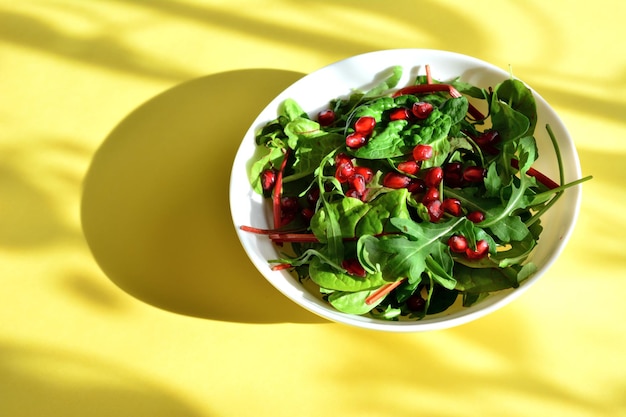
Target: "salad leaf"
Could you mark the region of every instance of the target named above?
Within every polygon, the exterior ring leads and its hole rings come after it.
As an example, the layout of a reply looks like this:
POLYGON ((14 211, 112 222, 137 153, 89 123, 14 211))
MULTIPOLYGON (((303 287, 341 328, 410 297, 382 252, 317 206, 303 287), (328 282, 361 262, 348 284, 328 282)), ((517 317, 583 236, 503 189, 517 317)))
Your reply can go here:
POLYGON ((380 271, 378 271, 372 274, 368 274, 364 277, 353 276, 348 273, 339 271, 325 263, 318 257, 311 259, 309 266, 309 271, 312 281, 321 287, 332 290, 343 291, 358 291, 375 288, 383 285, 386 281, 384 280, 380 271))

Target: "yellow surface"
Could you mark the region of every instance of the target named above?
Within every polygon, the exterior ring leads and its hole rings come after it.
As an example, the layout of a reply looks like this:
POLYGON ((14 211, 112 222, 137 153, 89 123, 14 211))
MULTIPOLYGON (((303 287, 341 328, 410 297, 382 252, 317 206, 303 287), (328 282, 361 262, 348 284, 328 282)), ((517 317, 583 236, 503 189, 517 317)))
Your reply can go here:
POLYGON ((502 1, 288 1, 78 0, 0 1, 0 417, 148 416, 152 417, 305 416, 563 416, 626 416, 626 253, 624 249, 626 185, 626 55, 624 50, 626 1, 569 2, 564 0, 502 1), (419 47, 452 50, 490 61, 529 83, 554 106, 572 133, 579 151, 584 175, 595 175, 584 187, 581 217, 569 245, 546 277, 514 303, 478 321, 450 330, 419 334, 381 334, 325 322, 283 299, 255 270, 240 247, 230 222, 226 190, 230 165, 243 132, 270 97, 303 75, 325 65, 362 52, 401 47, 419 47))

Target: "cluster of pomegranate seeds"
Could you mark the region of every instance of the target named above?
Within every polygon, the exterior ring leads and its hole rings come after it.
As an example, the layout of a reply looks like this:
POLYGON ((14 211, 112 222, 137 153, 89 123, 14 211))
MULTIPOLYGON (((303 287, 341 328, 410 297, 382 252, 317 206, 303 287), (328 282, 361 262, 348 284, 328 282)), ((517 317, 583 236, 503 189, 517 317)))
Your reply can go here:
POLYGON ((489 250, 489 246, 487 241, 482 239, 477 241, 475 249, 470 247, 465 237, 461 235, 455 234, 448 239, 448 246, 452 252, 460 254, 464 254, 467 259, 474 260, 478 260, 482 259, 488 255, 489 250))
POLYGON ((346 137, 346 145, 351 149, 357 149, 365 145, 373 132, 376 125, 376 121, 373 117, 369 116, 361 116, 354 124, 354 132, 350 134, 346 137))
POLYGON ((335 177, 341 184, 348 184, 348 188, 344 195, 363 200, 366 194, 367 189, 366 186, 372 180, 374 175, 373 170, 368 167, 362 166, 355 166, 351 158, 344 153, 340 153, 335 158, 335 177))

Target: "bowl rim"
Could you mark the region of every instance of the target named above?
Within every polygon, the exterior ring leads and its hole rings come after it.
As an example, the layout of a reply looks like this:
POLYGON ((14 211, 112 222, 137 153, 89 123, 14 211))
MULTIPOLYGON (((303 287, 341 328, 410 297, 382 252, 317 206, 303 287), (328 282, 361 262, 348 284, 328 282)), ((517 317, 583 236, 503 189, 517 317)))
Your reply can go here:
MULTIPOLYGON (((403 57, 460 62, 466 67, 474 67, 503 80, 511 74, 492 64, 478 58, 446 50, 416 48, 400 48, 372 51, 338 60, 306 75, 283 90, 263 108, 247 130, 238 148, 231 171, 229 189, 229 201, 232 221, 241 244, 250 260, 267 281, 286 297, 307 310, 330 321, 373 330, 397 332, 415 332, 449 328, 464 324, 488 315, 517 299, 539 280, 556 261, 570 239, 579 215, 581 200, 581 184, 568 188, 568 208, 570 215, 549 255, 534 274, 515 289, 496 293, 497 297, 491 296, 473 306, 459 311, 412 321, 389 321, 339 312, 310 293, 287 271, 271 271, 267 258, 259 256, 259 238, 239 229, 242 224, 241 207, 242 197, 259 201, 249 188, 245 193, 241 193, 242 175, 247 182, 247 169, 242 173, 242 167, 247 167, 251 155, 250 140, 261 125, 270 120, 269 115, 275 117, 277 105, 289 96, 300 102, 298 98, 290 96, 316 77, 331 77, 345 75, 347 68, 363 62, 387 62, 386 69, 397 64, 390 58, 403 57)), ((560 132, 558 139, 562 149, 567 151, 567 182, 581 177, 580 163, 573 139, 559 116, 541 95, 527 84, 533 94, 537 103, 538 114, 543 110, 542 117, 548 119, 554 131, 560 132)), ((380 74, 372 70, 352 74, 357 81, 350 81, 352 85, 325 97, 325 103, 336 97, 348 95, 351 88, 363 89, 365 84, 355 85, 360 81, 372 82, 372 75, 380 74)), ((322 107, 311 108, 308 102, 301 107, 311 115, 322 107)), ((431 63, 417 60, 416 67, 431 63)), ((464 74, 459 74, 460 78, 464 79, 464 74)))

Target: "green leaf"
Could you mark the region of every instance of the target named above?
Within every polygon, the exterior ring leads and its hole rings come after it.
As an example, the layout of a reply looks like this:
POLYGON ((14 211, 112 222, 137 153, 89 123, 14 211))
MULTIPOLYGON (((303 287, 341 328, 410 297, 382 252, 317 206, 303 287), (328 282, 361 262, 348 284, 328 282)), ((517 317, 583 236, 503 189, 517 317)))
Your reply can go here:
POLYGON ((474 268, 461 264, 456 263, 454 272, 457 281, 456 290, 463 291, 470 293, 476 293, 493 292, 518 286, 517 277, 517 273, 513 270, 509 268, 474 268))
POLYGON ((301 117, 308 118, 306 113, 296 101, 290 98, 288 98, 279 105, 278 109, 278 113, 279 117, 281 116, 286 117, 288 121, 292 121, 296 119, 301 117))
MULTIPOLYGON (((358 199, 346 197, 334 202, 328 203, 327 207, 332 209, 336 214, 339 233, 342 238, 351 238, 366 235, 376 235, 392 229, 388 219, 393 217, 404 218, 410 218, 406 203, 408 193, 407 189, 398 189, 381 195, 373 201, 366 203, 358 199)), ((311 220, 311 229, 321 242, 327 242, 326 236, 328 232, 327 213, 319 210, 311 220)))
POLYGON ((275 167, 279 166, 284 157, 283 150, 280 148, 272 147, 268 149, 266 154, 258 159, 252 164, 248 173, 248 178, 254 191, 259 194, 263 194, 263 191, 261 181, 261 173, 267 168, 275 167))
POLYGON ((361 315, 369 312, 383 301, 384 297, 372 304, 366 304, 365 301, 375 290, 361 290, 363 291, 349 292, 337 291, 333 292, 328 296, 328 300, 331 305, 339 311, 345 313, 350 314, 361 315))
POLYGON ((515 110, 505 103, 497 100, 495 96, 491 103, 490 109, 492 126, 499 134, 503 142, 513 141, 521 137, 527 133, 531 123, 525 115, 515 110))
POLYGON ((312 281, 321 287, 328 289, 340 291, 357 291, 379 287, 387 282, 382 277, 382 273, 378 271, 372 274, 367 274, 366 277, 358 277, 342 272, 338 271, 322 261, 319 257, 310 259, 309 273, 312 281))
POLYGON ((395 87, 401 78, 403 73, 403 68, 400 66, 394 66, 390 68, 391 74, 389 75, 382 81, 365 93, 365 97, 373 97, 381 95, 391 89, 395 87))
POLYGON ((495 89, 498 99, 507 103, 511 108, 524 115, 529 120, 529 126, 527 132, 528 135, 533 135, 537 121, 537 115, 536 102, 530 89, 522 82, 516 79, 511 78, 504 81, 498 85, 495 89))

